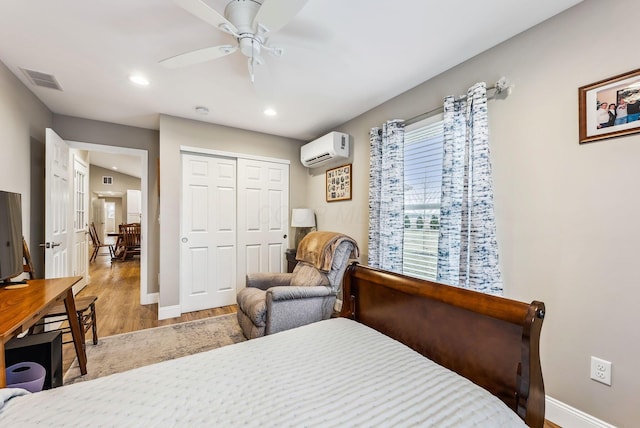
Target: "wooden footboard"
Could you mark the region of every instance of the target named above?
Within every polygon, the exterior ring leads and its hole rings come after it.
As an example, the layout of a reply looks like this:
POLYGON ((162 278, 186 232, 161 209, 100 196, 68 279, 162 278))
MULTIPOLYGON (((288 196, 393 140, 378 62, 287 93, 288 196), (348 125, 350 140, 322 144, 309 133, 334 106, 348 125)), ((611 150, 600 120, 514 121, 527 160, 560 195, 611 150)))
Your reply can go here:
POLYGON ((539 338, 545 311, 544 303, 536 301, 529 304, 379 270, 354 263, 348 269, 344 278, 343 305, 341 316, 354 319, 403 343, 435 362, 456 372, 486 389, 499 398, 518 414, 529 427, 542 427, 544 422, 545 402, 544 388, 539 356, 539 338))

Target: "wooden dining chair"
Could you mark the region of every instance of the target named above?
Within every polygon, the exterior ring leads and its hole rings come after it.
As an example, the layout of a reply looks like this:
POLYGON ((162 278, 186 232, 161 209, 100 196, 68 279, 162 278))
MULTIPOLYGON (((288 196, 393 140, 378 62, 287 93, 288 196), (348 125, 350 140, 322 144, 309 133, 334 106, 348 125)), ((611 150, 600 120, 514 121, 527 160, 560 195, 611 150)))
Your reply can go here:
POLYGON ((121 232, 123 239, 123 243, 122 260, 124 260, 128 257, 136 255, 140 255, 141 248, 140 243, 140 229, 141 231, 140 223, 132 223, 126 224, 121 226, 121 232))
POLYGON ((124 224, 120 224, 119 226, 118 224, 118 233, 114 247, 114 255, 115 259, 113 260, 121 259, 124 251, 124 224))
POLYGON ((90 258, 90 262, 94 262, 98 255, 108 255, 112 258, 115 257, 115 251, 113 245, 104 243, 103 244, 98 234, 94 223, 92 222, 89 227, 89 232, 92 242, 93 250, 92 254, 90 258), (100 249, 106 247, 109 249, 109 254, 99 254, 100 249))

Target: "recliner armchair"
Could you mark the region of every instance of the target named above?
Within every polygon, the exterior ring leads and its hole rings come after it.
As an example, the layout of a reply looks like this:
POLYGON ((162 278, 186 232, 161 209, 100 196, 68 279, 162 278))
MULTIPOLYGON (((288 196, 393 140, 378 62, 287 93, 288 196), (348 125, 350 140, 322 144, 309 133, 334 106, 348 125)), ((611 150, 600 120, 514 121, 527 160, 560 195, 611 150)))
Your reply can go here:
MULTIPOLYGON (((358 248, 354 240, 348 236, 332 232, 312 232, 301 241, 297 256, 298 262, 292 273, 252 273, 247 275, 246 288, 240 291, 237 297, 238 307, 237 318, 245 337, 250 339, 275 333, 332 317, 331 316, 349 259, 358 255, 358 248), (305 260, 305 256, 317 256, 321 253, 326 257, 330 257, 330 270, 321 270, 318 266, 322 257, 305 260), (326 244, 318 247, 318 242, 326 244)), ((327 258, 324 264, 321 268, 327 268, 327 258)))

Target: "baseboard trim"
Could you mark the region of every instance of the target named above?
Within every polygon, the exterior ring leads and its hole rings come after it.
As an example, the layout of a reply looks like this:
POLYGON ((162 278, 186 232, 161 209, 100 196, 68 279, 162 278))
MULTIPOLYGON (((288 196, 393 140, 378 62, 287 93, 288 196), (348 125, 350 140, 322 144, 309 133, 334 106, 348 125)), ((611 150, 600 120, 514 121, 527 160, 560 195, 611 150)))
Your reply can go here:
POLYGON ((157 292, 155 293, 149 293, 142 295, 141 296, 141 305, 145 305, 154 304, 159 302, 159 293, 157 292))
POLYGON ((181 309, 180 305, 171 305, 173 306, 158 307, 158 319, 161 320, 178 317, 180 317, 182 313, 181 314, 181 309))
POLYGON ((616 428, 615 426, 607 423, 562 402, 549 396, 546 396, 546 402, 545 419, 562 427, 581 428, 616 428))

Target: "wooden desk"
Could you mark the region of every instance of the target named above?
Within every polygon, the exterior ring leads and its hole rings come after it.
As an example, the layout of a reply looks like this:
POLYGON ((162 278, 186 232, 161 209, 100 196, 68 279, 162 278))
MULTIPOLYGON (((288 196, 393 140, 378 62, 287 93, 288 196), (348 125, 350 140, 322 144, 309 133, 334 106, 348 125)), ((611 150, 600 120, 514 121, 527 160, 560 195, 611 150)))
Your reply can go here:
POLYGON ((71 287, 83 278, 78 276, 64 278, 28 280, 29 287, 14 289, 0 288, 0 388, 6 387, 5 356, 4 343, 21 333, 26 331, 39 320, 48 309, 60 301, 64 300, 78 361, 82 374, 87 374, 85 348, 82 342, 79 322, 76 313, 75 301, 71 287))

